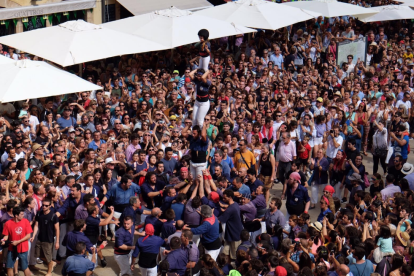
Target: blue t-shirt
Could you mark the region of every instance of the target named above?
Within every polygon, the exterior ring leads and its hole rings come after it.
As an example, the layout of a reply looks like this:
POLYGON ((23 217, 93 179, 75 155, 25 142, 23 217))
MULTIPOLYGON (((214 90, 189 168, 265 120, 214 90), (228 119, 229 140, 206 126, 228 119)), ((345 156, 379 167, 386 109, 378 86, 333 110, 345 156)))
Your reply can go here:
POLYGON ((161 161, 164 165, 164 171, 168 173, 173 173, 174 169, 175 171, 177 167, 177 163, 178 163, 176 159, 172 158, 170 160, 166 160, 164 157, 161 161))
POLYGON ((349 266, 350 272, 352 272, 354 276, 370 276, 374 271, 372 262, 368 260, 365 260, 365 262, 361 264, 353 264, 349 266))
POLYGON ((377 246, 381 247, 380 248, 380 251, 384 253, 392 253, 394 252, 392 244, 392 240, 391 237, 386 239, 385 239, 381 237, 378 239, 377 246))
MULTIPOLYGON (((400 227, 400 231, 403 232, 405 232, 407 228, 406 223, 403 223, 400 227)), ((408 219, 407 219, 404 221, 409 223, 410 226, 412 223, 412 221, 408 219)))
POLYGON ((175 221, 179 220, 183 220, 184 217, 183 216, 185 205, 181 203, 174 203, 171 205, 171 209, 173 209, 175 213, 175 221))
POLYGON ((63 129, 67 127, 74 127, 78 124, 76 124, 76 119, 72 117, 68 118, 70 119, 65 119, 62 117, 61 117, 57 119, 57 122, 60 128, 63 129))
POLYGON ((395 141, 393 142, 394 148, 394 156, 398 153, 402 154, 401 155, 404 160, 407 159, 408 155, 408 151, 409 139, 407 135, 406 134, 403 138, 406 142, 407 143, 403 146, 401 146, 395 141))

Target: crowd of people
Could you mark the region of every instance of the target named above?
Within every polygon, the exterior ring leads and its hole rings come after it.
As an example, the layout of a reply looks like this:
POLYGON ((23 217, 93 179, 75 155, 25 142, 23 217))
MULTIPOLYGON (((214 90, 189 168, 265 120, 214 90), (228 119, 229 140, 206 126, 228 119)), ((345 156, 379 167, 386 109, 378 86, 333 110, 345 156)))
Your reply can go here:
MULTIPOLYGON (((363 24, 351 17, 318 18, 275 31, 260 31, 252 38, 243 35, 212 40, 208 40, 208 30, 199 31, 200 43, 180 47, 173 52, 165 51, 125 56, 84 64, 82 78, 101 86, 102 90, 10 103, 0 103, 0 165, 1 242, 0 253, 7 276, 13 276, 22 270, 26 276, 38 273, 38 264, 44 263, 50 276, 57 264, 62 265, 62 276, 91 275, 97 266, 110 268, 102 250, 109 246, 121 276, 133 276, 138 268, 142 276, 170 275, 231 276, 412 276, 414 266, 414 232, 411 227, 414 202, 414 166, 407 161, 410 152, 409 141, 413 136, 413 66, 414 30, 411 20, 363 24), (365 37, 368 42, 366 60, 362 61, 349 54, 347 63, 338 64, 337 42, 365 37), (365 167, 367 155, 372 156, 373 171, 365 167), (319 216, 311 218, 308 211, 315 208, 321 208, 319 216), (270 190, 278 185, 282 194, 271 194, 270 190)), ((14 48, 0 47, 0 53, 16 59, 37 57, 16 53, 14 48)))

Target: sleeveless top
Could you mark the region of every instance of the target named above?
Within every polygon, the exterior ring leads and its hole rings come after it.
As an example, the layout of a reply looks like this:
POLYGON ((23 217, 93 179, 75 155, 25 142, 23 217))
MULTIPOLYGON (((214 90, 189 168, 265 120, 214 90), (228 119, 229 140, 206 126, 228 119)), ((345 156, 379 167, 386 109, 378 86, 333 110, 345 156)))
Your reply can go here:
POLYGON ((198 102, 207 102, 209 99, 209 88, 211 84, 211 82, 209 79, 205 84, 204 82, 199 80, 197 78, 193 80, 196 85, 197 89, 197 93, 196 98, 198 102))
POLYGON ((358 124, 363 125, 364 121, 363 123, 363 119, 365 118, 365 113, 363 113, 362 116, 358 116, 358 124))
POLYGON ((260 174, 264 176, 271 176, 272 174, 272 165, 270 159, 270 152, 267 156, 266 160, 263 160, 263 158, 265 155, 266 154, 261 154, 259 161, 259 165, 261 166, 260 174))

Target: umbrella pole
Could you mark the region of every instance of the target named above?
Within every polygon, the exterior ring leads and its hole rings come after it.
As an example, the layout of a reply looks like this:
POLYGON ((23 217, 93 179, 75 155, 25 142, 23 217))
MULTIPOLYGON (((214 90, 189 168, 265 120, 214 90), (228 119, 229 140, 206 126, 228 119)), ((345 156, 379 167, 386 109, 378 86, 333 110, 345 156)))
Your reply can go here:
POLYGON ((79 77, 83 78, 82 77, 82 63, 78 64, 79 68, 78 69, 78 73, 79 77))

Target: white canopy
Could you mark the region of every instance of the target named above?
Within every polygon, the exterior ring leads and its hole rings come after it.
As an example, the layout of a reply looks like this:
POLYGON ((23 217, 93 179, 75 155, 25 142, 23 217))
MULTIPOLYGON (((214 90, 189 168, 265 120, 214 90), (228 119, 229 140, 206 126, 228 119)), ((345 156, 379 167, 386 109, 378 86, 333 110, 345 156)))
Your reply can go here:
POLYGON ((376 11, 378 11, 379 12, 375 14, 370 16, 369 15, 361 16, 358 17, 359 20, 365 22, 388 21, 392 20, 413 19, 414 17, 414 10, 410 7, 406 5, 387 5, 383 6, 369 8, 376 11))
POLYGON ((231 23, 216 19, 207 17, 198 13, 178 9, 174 7, 171 8, 140 15, 103 24, 104 27, 118 31, 127 33, 165 45, 168 48, 172 48, 193 43, 199 41, 198 33, 200 29, 208 29, 210 35, 208 39, 211 39, 247 33, 255 32, 255 30, 231 23))
POLYGON ((309 11, 298 8, 294 8, 263 0, 237 0, 239 1, 229 2, 225 4, 216 6, 213 8, 206 9, 196 12, 198 14, 224 20, 228 22, 232 22, 253 28, 274 30, 288 26, 292 24, 308 20, 317 17, 322 14, 316 11, 309 11))
POLYGON ((115 31, 102 26, 89 23, 81 20, 69 21, 56 26, 0 37, 0 43, 19 49, 43 58, 63 66, 68 66, 85 62, 126 54, 145 52, 166 49, 161 45, 151 41, 115 31))
POLYGON ((409 0, 411 1, 406 1, 401 4, 404 6, 414 7, 414 0, 409 0))
POLYGON ((180 9, 185 10, 194 11, 214 6, 206 0, 117 0, 118 2, 134 15, 138 15, 147 13, 152 12, 158 10, 170 8, 172 5, 180 9))
POLYGON ((53 66, 41 61, 21 60, 17 61, 4 57, 0 57, 0 84, 0 102, 8 102, 52 96, 85 91, 98 90, 102 88, 75 75, 57 68, 53 66))
POLYGON ((8 58, 2 55, 0 55, 0 65, 3 64, 12 63, 13 61, 13 59, 8 58))
POLYGON ((311 11, 318 12, 327 17, 348 16, 352 16, 366 14, 375 14, 376 11, 355 5, 345 3, 334 0, 315 0, 311 1, 303 1, 287 2, 283 4, 289 6, 311 11))

